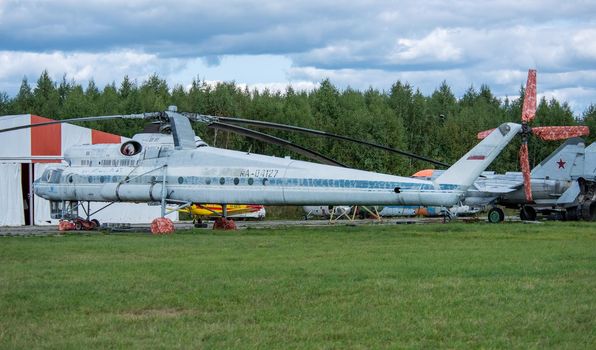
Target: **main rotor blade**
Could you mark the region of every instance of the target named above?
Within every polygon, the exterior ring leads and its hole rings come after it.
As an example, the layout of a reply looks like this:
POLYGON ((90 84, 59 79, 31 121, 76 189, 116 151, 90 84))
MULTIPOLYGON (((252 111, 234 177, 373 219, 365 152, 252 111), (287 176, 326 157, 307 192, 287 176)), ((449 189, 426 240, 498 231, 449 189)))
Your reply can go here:
POLYGON ((226 117, 217 117, 221 122, 244 124, 260 127, 264 127, 289 131, 295 131, 319 136, 333 138, 353 142, 360 144, 385 150, 386 151, 397 153, 415 159, 428 162, 440 166, 449 167, 449 164, 445 163, 421 156, 412 153, 389 147, 378 144, 360 140, 349 137, 312 129, 263 121, 226 117))
POLYGON ((318 161, 324 164, 344 167, 348 167, 341 163, 314 151, 299 145, 295 144, 290 141, 276 137, 263 133, 238 126, 219 122, 213 122, 207 125, 210 128, 233 132, 237 134, 264 142, 278 145, 284 147, 311 159, 318 161))
POLYGON ((528 75, 527 82, 524 97, 522 113, 522 121, 527 123, 534 119, 536 111, 536 70, 531 69, 528 71, 528 75))
POLYGON ((524 186, 525 195, 528 202, 532 202, 533 198, 532 199, 531 178, 530 167, 529 163, 528 150, 528 146, 527 142, 522 142, 519 153, 519 159, 523 176, 524 186))
POLYGON ((134 114, 126 115, 121 115, 99 116, 92 117, 72 118, 40 123, 23 125, 4 129, 0 129, 0 133, 18 130, 49 125, 53 125, 58 124, 76 122, 83 122, 103 120, 116 119, 144 119, 157 117, 161 115, 161 112, 155 112, 151 113, 134 114))
POLYGON ((589 135, 589 126, 545 126, 543 127, 533 127, 531 130, 533 134, 534 134, 543 140, 549 141, 566 139, 574 137, 585 136, 589 135))

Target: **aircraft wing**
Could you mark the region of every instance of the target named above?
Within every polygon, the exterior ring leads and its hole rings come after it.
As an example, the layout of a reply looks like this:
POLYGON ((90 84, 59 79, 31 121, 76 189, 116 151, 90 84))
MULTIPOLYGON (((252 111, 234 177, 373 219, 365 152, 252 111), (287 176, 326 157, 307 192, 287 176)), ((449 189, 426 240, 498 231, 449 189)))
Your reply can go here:
POLYGON ((483 179, 478 179, 474 184, 475 189, 478 191, 493 194, 504 194, 513 192, 519 189, 523 186, 523 180, 520 175, 520 177, 496 176, 483 179))

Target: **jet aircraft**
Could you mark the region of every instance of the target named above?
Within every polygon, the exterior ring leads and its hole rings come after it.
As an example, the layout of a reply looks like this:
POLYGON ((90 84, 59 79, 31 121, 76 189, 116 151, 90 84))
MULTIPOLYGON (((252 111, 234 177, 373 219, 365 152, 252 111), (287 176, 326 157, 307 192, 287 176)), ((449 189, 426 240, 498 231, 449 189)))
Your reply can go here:
MULTIPOLYGON (((581 211, 583 206, 592 206, 595 198, 590 199, 587 194, 595 184, 596 170, 596 142, 586 148, 582 139, 574 138, 568 140, 530 171, 532 201, 528 201, 522 172, 508 172, 504 174, 496 174, 492 172, 483 172, 480 176, 468 190, 461 205, 472 208, 484 208, 490 206, 488 217, 490 222, 499 222, 504 220, 504 212, 497 205, 519 210, 521 220, 535 220, 539 213, 544 215, 557 214, 562 218, 571 219, 583 218, 587 220, 594 220, 594 207, 584 215, 581 211), (583 199, 577 199, 581 192, 578 185, 583 182, 583 199)), ((441 175, 443 170, 427 169, 416 174, 425 174, 427 179, 431 180, 441 175)))

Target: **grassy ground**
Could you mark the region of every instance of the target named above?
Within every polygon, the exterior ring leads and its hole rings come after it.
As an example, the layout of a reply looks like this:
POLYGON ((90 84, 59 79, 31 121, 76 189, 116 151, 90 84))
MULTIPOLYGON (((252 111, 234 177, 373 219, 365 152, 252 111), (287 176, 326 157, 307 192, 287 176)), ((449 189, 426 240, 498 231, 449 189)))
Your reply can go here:
POLYGON ((200 231, 165 237, 142 235, 103 235, 0 239, 0 348, 295 348, 545 348, 596 348, 596 225, 587 223, 505 224, 454 224, 353 227, 333 227, 318 229, 252 230, 225 232, 200 231))

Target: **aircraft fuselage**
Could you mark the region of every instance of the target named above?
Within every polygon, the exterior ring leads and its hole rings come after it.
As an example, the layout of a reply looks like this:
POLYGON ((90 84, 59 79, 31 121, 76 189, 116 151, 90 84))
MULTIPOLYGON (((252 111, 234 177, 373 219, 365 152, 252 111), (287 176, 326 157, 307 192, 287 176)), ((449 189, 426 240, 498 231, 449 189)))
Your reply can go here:
POLYGON ((167 200, 194 202, 210 202, 230 204, 256 203, 271 205, 363 204, 374 205, 392 204, 453 205, 462 198, 463 192, 455 186, 437 185, 429 181, 319 164, 296 160, 207 147, 201 147, 190 150, 176 150, 165 148, 153 152, 157 158, 147 158, 149 150, 135 156, 106 156, 116 154, 117 150, 106 149, 106 145, 91 146, 76 146, 65 158, 70 159, 71 165, 48 169, 41 178, 35 181, 35 193, 44 198, 56 201, 71 201, 136 202, 159 201, 164 193, 167 200))

